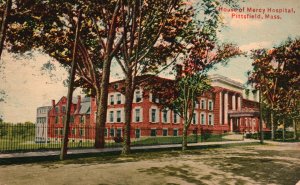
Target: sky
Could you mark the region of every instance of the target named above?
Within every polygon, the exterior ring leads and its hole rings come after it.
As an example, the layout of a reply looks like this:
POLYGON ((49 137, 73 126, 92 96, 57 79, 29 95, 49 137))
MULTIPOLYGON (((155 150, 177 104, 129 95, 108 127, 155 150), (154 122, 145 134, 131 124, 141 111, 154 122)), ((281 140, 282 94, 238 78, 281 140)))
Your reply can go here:
MULTIPOLYGON (((32 57, 28 57, 20 56, 16 58, 4 50, 0 64, 0 90, 4 90, 6 93, 4 102, 0 102, 0 116, 4 121, 17 123, 28 121, 35 122, 36 108, 42 106, 51 105, 51 99, 58 101, 62 96, 66 96, 68 88, 63 85, 63 80, 68 78, 67 71, 48 56, 37 52, 33 53, 32 57), (55 66, 55 70, 50 71, 40 70, 45 62, 52 62, 55 66)), ((276 9, 293 8, 295 12, 288 14, 280 13, 281 19, 240 19, 232 18, 232 14, 227 12, 222 13, 224 24, 225 26, 219 34, 219 38, 224 42, 229 42, 236 43, 244 51, 248 51, 259 48, 271 48, 279 44, 289 37, 300 37, 300 0, 242 0, 239 2, 240 8, 268 9, 269 8, 276 9)), ((210 74, 219 74, 225 76, 245 84, 247 80, 246 72, 252 69, 250 57, 239 57, 231 60, 227 66, 216 65, 217 69, 210 72, 210 74)), ((120 78, 120 71, 117 66, 117 64, 113 64, 112 71, 113 79, 120 78)), ((74 96, 81 94, 80 89, 75 91, 74 96)), ((163 76, 168 76, 168 72, 160 74, 163 76)), ((248 14, 248 12, 241 12, 244 14, 248 14)), ((262 14, 260 13, 250 13, 253 14, 262 14)))

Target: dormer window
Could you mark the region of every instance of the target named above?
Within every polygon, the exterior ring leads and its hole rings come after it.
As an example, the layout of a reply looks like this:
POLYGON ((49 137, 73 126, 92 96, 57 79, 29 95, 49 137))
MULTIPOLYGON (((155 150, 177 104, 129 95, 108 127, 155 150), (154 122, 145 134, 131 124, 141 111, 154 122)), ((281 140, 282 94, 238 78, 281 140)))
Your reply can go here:
POLYGON ((141 100, 141 93, 138 89, 138 91, 136 91, 136 103, 139 103, 141 100))

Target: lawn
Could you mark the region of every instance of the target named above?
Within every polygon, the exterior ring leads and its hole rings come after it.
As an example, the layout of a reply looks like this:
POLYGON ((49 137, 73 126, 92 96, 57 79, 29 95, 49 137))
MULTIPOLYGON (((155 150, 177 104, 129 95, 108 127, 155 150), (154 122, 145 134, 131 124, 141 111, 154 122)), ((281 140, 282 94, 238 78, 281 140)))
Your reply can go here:
MULTIPOLYGON (((19 152, 33 151, 42 150, 59 150, 61 146, 60 138, 56 140, 52 139, 50 143, 35 143, 34 136, 28 136, 24 137, 0 137, 0 153, 19 152)), ((155 137, 147 137, 139 138, 138 140, 134 139, 132 140, 131 145, 134 146, 158 145, 169 144, 178 144, 182 143, 182 136, 157 136, 155 137)), ((230 134, 205 134, 201 135, 189 135, 187 139, 188 143, 205 142, 228 141, 237 140, 241 140, 243 139, 241 135, 238 135, 238 138, 229 138, 230 134)), ((70 139, 68 146, 70 148, 93 148, 94 144, 94 140, 75 139, 77 140, 70 139)), ((106 148, 121 147, 123 143, 117 143, 113 141, 115 140, 111 140, 106 142, 106 148)))
POLYGON ((0 184, 76 184, 88 184, 92 185, 105 184, 201 184, 272 184, 295 185, 300 179, 300 143, 288 143, 277 145, 260 145, 256 144, 246 145, 229 145, 217 148, 198 148, 183 152, 179 150, 151 151, 145 151, 135 152, 127 156, 121 156, 117 153, 88 156, 75 156, 65 161, 58 161, 54 158, 45 160, 32 160, 28 163, 28 159, 9 165, 4 161, 0 161, 0 184))

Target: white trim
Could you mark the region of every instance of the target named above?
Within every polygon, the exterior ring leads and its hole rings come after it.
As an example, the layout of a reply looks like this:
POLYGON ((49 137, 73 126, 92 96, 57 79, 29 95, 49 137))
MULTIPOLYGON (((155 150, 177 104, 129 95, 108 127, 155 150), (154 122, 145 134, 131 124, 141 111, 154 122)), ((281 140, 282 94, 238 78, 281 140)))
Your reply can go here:
POLYGON ((161 122, 164 123, 170 123, 170 113, 171 111, 167 109, 162 109, 161 112, 161 118, 162 118, 161 122), (164 114, 166 110, 166 120, 164 120, 164 114))
POLYGON ((207 102, 205 98, 201 98, 200 101, 200 107, 202 110, 206 110, 207 108, 207 102), (204 107, 202 106, 202 102, 204 102, 204 107))
POLYGON ((200 124, 202 125, 206 125, 207 121, 206 123, 206 113, 205 112, 201 112, 200 114, 200 124), (202 116, 201 115, 204 115, 204 123, 202 123, 202 116))
POLYGON ((172 113, 173 117, 172 115, 172 120, 173 124, 179 124, 181 120, 180 121, 180 116, 173 111, 172 113), (177 121, 175 122, 174 116, 176 116, 177 121))
POLYGON ((197 121, 199 120, 198 117, 198 113, 195 111, 194 111, 192 116, 193 116, 192 120, 192 124, 195 125, 196 125, 200 122, 197 121), (195 116, 195 124, 194 121, 194 114, 195 116))
POLYGON ((214 104, 213 100, 209 99, 208 102, 208 109, 209 111, 213 111, 214 109, 214 104), (211 109, 209 109, 209 105, 211 102, 211 109))
POLYGON ((209 113, 208 116, 208 125, 214 125, 214 115, 211 113, 209 113), (211 115, 211 124, 209 124, 210 118, 209 120, 210 117, 211 115))
POLYGON ((157 106, 151 106, 149 110, 149 122, 154 123, 158 123, 159 121, 159 110, 157 106), (155 109, 156 110, 155 115, 155 119, 156 120, 152 121, 152 109, 155 109))
POLYGON ((225 92, 224 97, 224 124, 227 125, 228 123, 228 92, 225 92))
POLYGON ((143 108, 139 106, 137 108, 136 106, 133 110, 132 118, 132 122, 138 123, 143 122, 143 108), (140 111, 140 115, 139 116, 140 118, 138 122, 136 120, 136 110, 139 109, 140 111))
POLYGON ((232 97, 232 110, 236 110, 236 96, 234 94, 232 97))
POLYGON ((142 88, 139 88, 134 91, 133 103, 141 103, 143 102, 143 92, 142 88), (136 100, 137 96, 136 95, 137 92, 139 92, 140 98, 141 100, 138 102, 136 100))

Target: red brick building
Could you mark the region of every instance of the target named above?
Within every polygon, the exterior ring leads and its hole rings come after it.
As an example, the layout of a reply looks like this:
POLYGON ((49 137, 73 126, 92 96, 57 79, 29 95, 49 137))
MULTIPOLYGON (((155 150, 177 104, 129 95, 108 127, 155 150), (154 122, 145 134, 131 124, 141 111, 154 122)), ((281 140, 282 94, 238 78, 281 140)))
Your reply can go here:
MULTIPOLYGON (((242 84, 225 77, 217 75, 210 76, 212 83, 213 91, 198 98, 198 102, 195 109, 192 122, 190 129, 199 131, 206 133, 245 132, 257 132, 259 120, 258 103, 254 101, 248 100, 243 98, 243 93, 244 89, 242 84)), ((161 109, 159 105, 159 100, 154 98, 150 92, 140 87, 135 90, 133 103, 132 116, 132 138, 138 138, 146 136, 176 136, 181 135, 182 125, 182 119, 171 110, 161 109)), ((95 98, 89 97, 82 98, 79 96, 72 100, 70 132, 70 138, 79 138, 92 139, 94 138, 96 115, 96 103, 95 98)), ((116 136, 123 136, 124 120, 124 106, 125 96, 116 90, 121 89, 125 81, 117 81, 111 83, 109 88, 108 101, 107 119, 105 137, 109 139, 116 136)), ((63 97, 56 103, 52 99, 52 107, 49 112, 48 119, 49 131, 49 137, 56 138, 62 137, 63 122, 65 118, 67 98, 63 97)))

